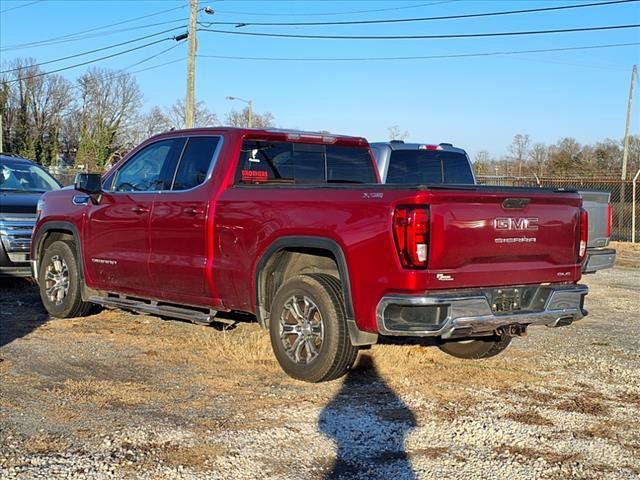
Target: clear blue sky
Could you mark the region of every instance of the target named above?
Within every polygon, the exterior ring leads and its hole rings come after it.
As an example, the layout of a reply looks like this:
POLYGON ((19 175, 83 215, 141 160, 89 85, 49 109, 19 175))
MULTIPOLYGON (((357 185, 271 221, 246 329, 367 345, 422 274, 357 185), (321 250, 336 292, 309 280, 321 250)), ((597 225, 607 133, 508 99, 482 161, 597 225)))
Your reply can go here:
MULTIPOLYGON (((230 109, 244 106, 224 99, 229 95, 253 99, 255 111, 272 111, 279 126, 362 135, 373 141, 387 138, 387 126, 396 125, 410 132, 410 140, 430 142, 448 141, 467 148, 472 155, 483 148, 498 156, 504 153, 514 134, 527 132, 533 140, 551 143, 563 136, 573 136, 581 142, 593 142, 607 137, 619 138, 623 136, 631 66, 640 62, 640 46, 618 48, 469 58, 363 62, 286 62, 200 58, 197 65, 196 96, 221 118, 230 109)), ((0 54, 3 62, 22 55, 45 61, 124 41, 182 24, 178 22, 52 45, 18 49, 10 47, 84 30, 176 7, 175 11, 107 29, 115 30, 188 17, 187 0, 127 1, 0 0, 0 54)), ((261 38, 199 32, 199 55, 290 57, 338 57, 417 56, 566 47, 640 41, 640 29, 516 37, 434 40, 355 41, 261 38)), ((585 3, 580 1, 483 1, 479 0, 437 1, 264 1, 200 0, 200 7, 209 5, 217 11, 213 17, 201 14, 201 21, 325 21, 436 16, 585 3)), ((398 35, 532 30, 640 23, 640 3, 573 10, 472 19, 382 25, 317 27, 245 27, 243 31, 352 35, 398 35)), ((185 61, 135 74, 145 96, 145 109, 154 105, 167 106, 185 94, 185 61)), ((123 69, 171 46, 170 41, 98 63, 107 68, 123 69)), ((186 56, 186 43, 157 58, 130 69, 137 70, 186 56)), ((121 48, 42 67, 46 70, 125 49, 121 48)), ((640 132, 640 102, 637 97, 632 131, 640 132)), ((61 73, 72 80, 84 72, 85 66, 61 73)))

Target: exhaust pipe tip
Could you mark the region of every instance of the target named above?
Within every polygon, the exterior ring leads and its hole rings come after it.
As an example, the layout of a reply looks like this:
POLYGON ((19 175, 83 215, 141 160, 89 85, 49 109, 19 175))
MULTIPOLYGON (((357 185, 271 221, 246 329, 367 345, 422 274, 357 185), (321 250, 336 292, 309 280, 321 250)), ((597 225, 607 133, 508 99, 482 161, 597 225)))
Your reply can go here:
POLYGON ((552 325, 554 327, 558 327, 567 326, 572 324, 574 320, 573 316, 568 316, 564 317, 561 317, 556 320, 552 325))

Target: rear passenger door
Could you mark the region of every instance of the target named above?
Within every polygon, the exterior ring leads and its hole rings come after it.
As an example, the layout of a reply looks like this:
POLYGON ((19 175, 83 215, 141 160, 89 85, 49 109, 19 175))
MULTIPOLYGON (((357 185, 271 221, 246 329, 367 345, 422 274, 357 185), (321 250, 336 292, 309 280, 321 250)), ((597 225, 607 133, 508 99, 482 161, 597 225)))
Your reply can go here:
POLYGON ((207 274, 210 268, 207 262, 207 251, 213 247, 206 243, 211 237, 207 232, 214 227, 208 224, 209 207, 211 196, 211 189, 207 181, 210 177, 216 159, 222 143, 222 136, 193 136, 188 138, 181 157, 178 161, 170 188, 159 193, 155 200, 150 222, 150 246, 149 267, 154 288, 161 297, 180 303, 202 303, 198 300, 207 295, 207 274))

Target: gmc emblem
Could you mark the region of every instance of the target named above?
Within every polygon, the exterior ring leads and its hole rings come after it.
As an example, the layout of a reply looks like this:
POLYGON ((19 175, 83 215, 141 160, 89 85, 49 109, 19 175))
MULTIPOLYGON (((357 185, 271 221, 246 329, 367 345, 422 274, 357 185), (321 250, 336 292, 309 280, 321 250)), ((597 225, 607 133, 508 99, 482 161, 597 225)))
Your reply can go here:
POLYGON ((522 217, 518 218, 508 217, 501 217, 493 220, 494 229, 501 231, 534 231, 538 230, 539 219, 536 217, 522 217))

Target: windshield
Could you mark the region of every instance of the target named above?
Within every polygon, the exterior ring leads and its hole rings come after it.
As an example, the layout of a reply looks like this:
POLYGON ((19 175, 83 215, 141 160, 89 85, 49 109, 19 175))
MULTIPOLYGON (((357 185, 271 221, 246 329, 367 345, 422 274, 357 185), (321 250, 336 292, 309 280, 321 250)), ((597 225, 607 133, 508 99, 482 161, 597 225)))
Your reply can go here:
POLYGON ((441 183, 464 184, 473 184, 474 180, 468 159, 464 154, 460 153, 436 150, 395 150, 391 154, 386 183, 401 184, 418 184, 441 183))
POLYGON ((2 161, 0 164, 0 191, 37 192, 44 192, 60 188, 59 184, 55 180, 55 179, 40 167, 33 164, 18 162, 6 162, 2 161))

